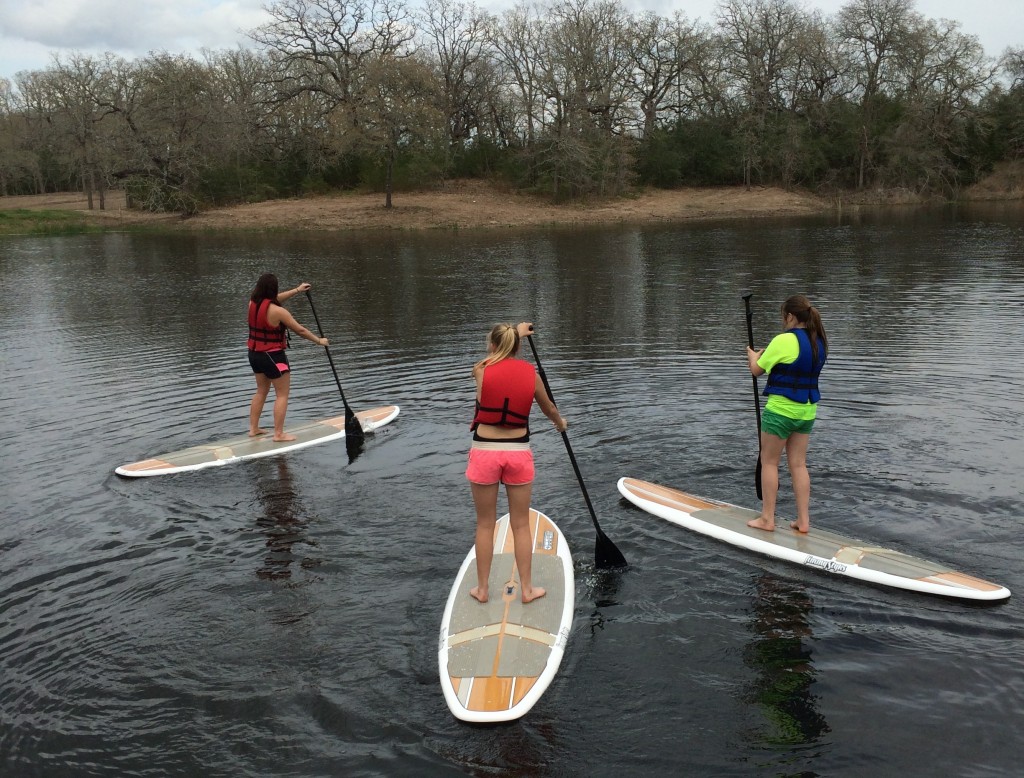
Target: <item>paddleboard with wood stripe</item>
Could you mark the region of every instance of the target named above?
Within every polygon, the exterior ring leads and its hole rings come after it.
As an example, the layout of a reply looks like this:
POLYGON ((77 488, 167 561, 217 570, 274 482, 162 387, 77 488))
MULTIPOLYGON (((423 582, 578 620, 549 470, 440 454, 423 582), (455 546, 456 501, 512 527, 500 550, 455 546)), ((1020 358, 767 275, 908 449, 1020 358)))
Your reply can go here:
POLYGON ((683 527, 746 549, 827 572, 890 587, 968 600, 996 601, 1008 598, 1011 592, 1003 586, 951 569, 946 565, 921 559, 893 550, 874 546, 812 526, 809 533, 800 533, 790 528, 788 520, 779 520, 773 533, 747 527, 746 522, 758 516, 760 512, 719 501, 701 498, 681 491, 632 478, 621 478, 618 482, 619 492, 633 504, 654 515, 683 527))
MULTIPOLYGON (((308 423, 291 428, 286 428, 286 432, 297 437, 294 441, 274 442, 270 433, 254 437, 241 436, 228 440, 192 447, 117 467, 114 473, 127 477, 146 477, 197 470, 209 467, 225 465, 244 460, 276 455, 340 439, 345 437, 345 415, 308 423)), ((358 412, 356 416, 365 432, 370 432, 389 423, 399 415, 399 406, 389 405, 358 412)))
POLYGON ((497 522, 494 535, 494 555, 489 581, 489 602, 480 603, 468 593, 477 583, 475 547, 465 558, 451 590, 441 623, 438 654, 440 679, 445 699, 454 716, 464 721, 482 723, 509 721, 525 715, 541 697, 557 673, 569 636, 574 611, 574 577, 572 559, 563 534, 549 517, 531 508, 530 525, 533 538, 532 582, 546 589, 545 596, 524 605, 521 601, 518 572, 513 554, 513 539, 508 513, 497 522))

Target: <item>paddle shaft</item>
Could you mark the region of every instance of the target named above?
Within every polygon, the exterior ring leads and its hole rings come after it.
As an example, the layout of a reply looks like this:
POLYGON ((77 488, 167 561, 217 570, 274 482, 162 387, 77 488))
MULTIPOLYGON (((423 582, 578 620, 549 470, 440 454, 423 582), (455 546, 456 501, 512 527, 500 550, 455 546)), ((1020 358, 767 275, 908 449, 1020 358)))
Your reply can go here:
MULTIPOLYGON (((761 479, 760 441, 761 419, 761 413, 757 377, 752 375, 753 394, 758 434, 758 456, 755 468, 755 483, 756 493, 759 500, 763 498, 761 479)), ((752 321, 752 313, 750 301, 752 294, 748 294, 742 297, 745 305, 746 321, 749 348, 754 349, 752 321)))
MULTIPOLYGON (((328 346, 324 348, 342 400, 346 416, 346 436, 351 444, 363 439, 363 432, 362 427, 346 400, 343 389, 328 346)), ((305 293, 310 304, 320 337, 325 337, 310 291, 306 289, 305 293)))
MULTIPOLYGON (((627 565, 625 558, 614 544, 605 534, 599 524, 596 513, 568 438, 567 431, 563 430, 560 433, 597 534, 595 553, 598 567, 618 567, 627 565)), ((536 362, 538 371, 545 389, 551 401, 555 402, 547 377, 542 365, 531 335, 527 335, 527 339, 536 362)))
MULTIPOLYGON (((341 396, 346 413, 353 414, 347 402, 328 346, 324 347, 330 366, 341 396)), ((321 338, 325 337, 310 291, 306 290, 305 293, 309 301, 314 318, 321 338)))

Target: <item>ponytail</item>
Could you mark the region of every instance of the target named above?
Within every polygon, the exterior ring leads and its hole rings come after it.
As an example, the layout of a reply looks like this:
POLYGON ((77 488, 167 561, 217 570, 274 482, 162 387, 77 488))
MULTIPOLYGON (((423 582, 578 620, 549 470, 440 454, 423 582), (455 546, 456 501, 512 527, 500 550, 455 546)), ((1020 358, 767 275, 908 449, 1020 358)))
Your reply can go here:
POLYGON ((474 370, 487 367, 517 354, 520 347, 520 339, 517 328, 513 325, 502 323, 494 326, 490 332, 487 341, 492 350, 484 359, 476 363, 474 370))
POLYGON ((812 349, 812 355, 816 361, 819 357, 819 346, 825 350, 826 354, 828 349, 827 339, 821 317, 819 312, 804 295, 792 295, 782 305, 782 315, 792 314, 808 333, 812 349))

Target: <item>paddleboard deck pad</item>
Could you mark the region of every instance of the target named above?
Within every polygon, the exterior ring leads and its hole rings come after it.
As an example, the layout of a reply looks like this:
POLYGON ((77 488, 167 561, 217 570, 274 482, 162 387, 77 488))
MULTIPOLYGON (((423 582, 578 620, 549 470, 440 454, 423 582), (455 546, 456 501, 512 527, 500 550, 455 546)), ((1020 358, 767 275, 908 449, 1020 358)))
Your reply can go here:
POLYGON ((438 654, 441 685, 449 708, 459 720, 481 723, 515 720, 528 712, 546 691, 558 669, 569 637, 574 607, 574 576, 571 556, 563 534, 549 517, 531 508, 529 525, 533 536, 532 583, 546 589, 546 595, 527 604, 522 604, 508 513, 497 522, 494 534, 494 557, 488 582, 489 602, 480 604, 469 592, 477 583, 475 548, 471 549, 461 566, 450 593, 441 623, 438 654))
POLYGON ((951 569, 945 565, 916 558, 891 549, 877 547, 812 526, 809 533, 801 533, 789 528, 789 521, 778 521, 774 533, 748 527, 746 522, 758 516, 760 512, 723 502, 701 498, 681 491, 632 478, 620 478, 617 489, 631 503, 652 514, 680 526, 746 549, 827 572, 886 586, 961 599, 991 601, 1004 600, 1011 594, 1005 587, 951 569))
MULTIPOLYGON (((345 415, 286 428, 286 432, 296 437, 295 441, 274 442, 270 433, 254 437, 240 436, 229 440, 192 447, 117 467, 114 473, 128 477, 143 477, 190 471, 216 466, 220 466, 244 460, 275 455, 339 439, 345 437, 345 415)), ((365 432, 370 432, 389 423, 399 415, 399 406, 391 405, 362 411, 355 414, 365 432)))

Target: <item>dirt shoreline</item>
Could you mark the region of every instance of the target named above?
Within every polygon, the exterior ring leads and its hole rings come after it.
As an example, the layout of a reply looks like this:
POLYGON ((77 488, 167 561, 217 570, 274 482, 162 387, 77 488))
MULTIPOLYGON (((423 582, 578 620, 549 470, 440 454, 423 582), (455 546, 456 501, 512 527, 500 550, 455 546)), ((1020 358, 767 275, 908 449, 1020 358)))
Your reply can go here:
POLYGON ((67 210, 78 212, 89 221, 108 228, 146 226, 188 231, 245 230, 402 230, 496 228, 627 223, 649 223, 816 214, 831 210, 831 203, 811 195, 770 188, 721 188, 666 190, 645 190, 624 198, 558 205, 543 197, 502 190, 483 182, 453 182, 437 190, 394 193, 392 209, 385 209, 383 193, 347 193, 262 202, 215 209, 185 219, 173 214, 152 214, 126 209, 123 192, 108 192, 105 210, 89 210, 85 196, 75 193, 0 197, 0 209, 67 210))
MULTIPOLYGON (((77 193, 0 197, 0 209, 61 210, 78 212, 91 224, 107 229, 150 227, 180 231, 297 231, 476 229, 639 223, 643 224, 824 214, 835 210, 838 202, 810 194, 769 187, 723 187, 668 190, 646 189, 625 197, 584 203, 554 204, 547 198, 505 190, 483 181, 451 181, 436 190, 394 193, 392 209, 385 209, 383 193, 347 193, 270 201, 215 209, 184 219, 174 214, 154 214, 126 209, 123 192, 108 193, 105 210, 89 210, 85 196, 77 193)), ((909 193, 890 192, 859 199, 861 204, 888 205, 920 203, 920 199, 909 193)), ((979 191, 977 199, 1020 199, 1021 189, 1012 187, 1015 191, 979 191)), ((844 208, 853 201, 844 197, 844 208)))

